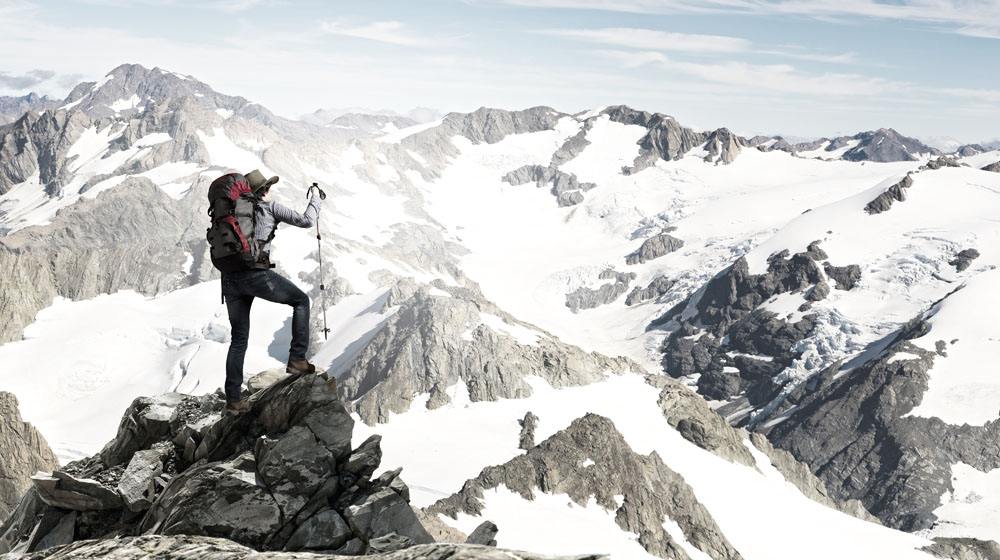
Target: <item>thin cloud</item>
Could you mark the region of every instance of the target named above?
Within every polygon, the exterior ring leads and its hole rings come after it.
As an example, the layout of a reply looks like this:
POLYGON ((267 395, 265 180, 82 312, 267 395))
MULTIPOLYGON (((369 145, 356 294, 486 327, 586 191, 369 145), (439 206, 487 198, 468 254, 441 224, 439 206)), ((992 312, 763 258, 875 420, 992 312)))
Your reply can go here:
POLYGON ((839 18, 864 18, 911 21, 935 25, 941 30, 968 36, 987 38, 1000 38, 1000 3, 995 0, 906 0, 891 3, 873 0, 848 0, 833 2, 826 0, 495 0, 503 3, 526 7, 599 10, 632 13, 721 13, 759 15, 789 15, 810 17, 834 23, 839 18))
POLYGON ((617 28, 583 29, 549 29, 538 32, 543 34, 623 47, 653 50, 718 53, 733 53, 746 52, 752 48, 752 43, 745 39, 729 36, 695 34, 677 33, 650 29, 617 27, 617 28))
POLYGON ((399 21, 389 20, 385 21, 377 21, 361 25, 350 25, 337 21, 328 21, 320 23, 322 31, 329 34, 363 39, 400 46, 425 47, 438 45, 444 42, 421 36, 410 31, 407 25, 399 21))
POLYGON ((0 87, 16 90, 21 90, 34 87, 50 79, 56 75, 52 70, 35 69, 23 74, 13 74, 0 71, 0 87))
POLYGON ((802 72, 789 64, 755 64, 733 61, 706 63, 676 60, 656 51, 634 52, 615 50, 602 50, 597 53, 624 66, 633 68, 651 65, 673 72, 680 72, 705 81, 732 86, 756 89, 764 89, 787 94, 797 94, 821 97, 877 96, 905 90, 909 84, 874 77, 844 73, 833 73, 811 74, 802 72))
POLYGON ((852 52, 844 53, 824 53, 806 50, 800 47, 778 48, 769 48, 759 47, 749 40, 739 37, 730 36, 680 33, 643 28, 617 28, 579 29, 548 29, 537 31, 543 34, 618 47, 633 48, 639 50, 685 52, 708 54, 759 54, 793 59, 835 64, 849 64, 857 61, 857 54, 852 52))

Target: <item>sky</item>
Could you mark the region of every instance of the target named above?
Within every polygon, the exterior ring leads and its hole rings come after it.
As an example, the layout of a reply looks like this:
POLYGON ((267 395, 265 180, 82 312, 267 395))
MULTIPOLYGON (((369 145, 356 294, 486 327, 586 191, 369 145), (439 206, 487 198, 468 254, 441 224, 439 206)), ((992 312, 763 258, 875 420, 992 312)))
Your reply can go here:
POLYGON ((833 136, 886 126, 936 143, 948 137, 965 143, 1000 139, 1000 0, 371 0, 354 2, 330 0, 0 0, 0 95, 20 95, 33 91, 61 98, 78 82, 97 80, 122 63, 137 63, 191 75, 223 93, 244 96, 283 116, 296 117, 320 108, 359 107, 402 111, 421 106, 443 111, 470 111, 482 106, 516 109, 544 105, 569 113, 617 103, 668 114, 697 129, 729 128, 741 134, 782 134, 804 137, 833 136))

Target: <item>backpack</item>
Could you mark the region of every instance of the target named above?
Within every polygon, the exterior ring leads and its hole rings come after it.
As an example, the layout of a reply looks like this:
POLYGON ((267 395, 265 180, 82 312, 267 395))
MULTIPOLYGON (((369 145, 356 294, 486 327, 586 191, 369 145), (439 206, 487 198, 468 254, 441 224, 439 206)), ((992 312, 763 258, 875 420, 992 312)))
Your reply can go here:
POLYGON ((261 260, 261 243, 255 239, 254 233, 261 199, 253 193, 247 180, 241 173, 229 173, 218 178, 212 182, 208 190, 209 213, 211 224, 206 235, 213 265, 222 272, 234 272, 258 268, 261 260))

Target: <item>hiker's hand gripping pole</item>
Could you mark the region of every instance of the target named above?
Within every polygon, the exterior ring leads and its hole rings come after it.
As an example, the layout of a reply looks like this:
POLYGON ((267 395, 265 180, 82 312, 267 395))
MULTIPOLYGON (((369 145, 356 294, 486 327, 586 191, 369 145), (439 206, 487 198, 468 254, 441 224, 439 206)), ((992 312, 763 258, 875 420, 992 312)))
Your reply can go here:
MULTIPOLYGON (((323 328, 324 340, 326 340, 330 331, 327 325, 326 312, 326 304, 323 263, 320 227, 320 218, 317 212, 316 223, 317 253, 319 258, 320 280, 319 288, 321 293, 323 310, 323 328)), ((311 198, 312 190, 315 189, 318 193, 320 200, 326 200, 326 193, 319 187, 318 183, 314 182, 307 191, 307 198, 311 198)))

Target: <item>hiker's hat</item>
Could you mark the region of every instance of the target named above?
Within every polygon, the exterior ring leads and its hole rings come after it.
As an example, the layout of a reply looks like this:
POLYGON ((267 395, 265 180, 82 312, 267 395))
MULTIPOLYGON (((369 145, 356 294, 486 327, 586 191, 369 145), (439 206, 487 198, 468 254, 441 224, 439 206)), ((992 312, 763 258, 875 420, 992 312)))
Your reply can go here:
POLYGON ((254 170, 246 174, 245 176, 253 192, 256 193, 269 187, 279 181, 279 176, 273 176, 269 179, 266 179, 264 175, 257 169, 254 170))

